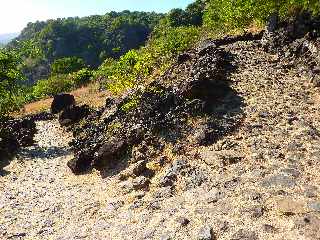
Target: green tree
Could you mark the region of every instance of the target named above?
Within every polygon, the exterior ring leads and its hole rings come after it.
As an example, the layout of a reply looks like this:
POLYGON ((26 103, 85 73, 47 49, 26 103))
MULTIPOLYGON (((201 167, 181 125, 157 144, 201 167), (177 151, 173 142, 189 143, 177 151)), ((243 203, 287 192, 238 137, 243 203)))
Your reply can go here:
POLYGON ((288 18, 304 10, 309 11, 314 14, 320 14, 320 1, 316 0, 232 0, 234 1, 226 0, 209 0, 207 6, 204 16, 204 21, 206 26, 219 30, 223 29, 227 30, 234 29, 241 29, 247 26, 253 22, 257 22, 263 24, 267 21, 271 14, 278 14, 282 18, 288 18))
POLYGON ((75 72, 85 67, 85 63, 84 62, 81 58, 73 57, 66 57, 68 58, 63 58, 55 60, 51 66, 51 74, 53 75, 62 74, 66 74, 70 73, 75 72))
POLYGON ((21 72, 18 68, 20 62, 18 56, 13 52, 1 49, 0 52, 0 115, 6 114, 10 111, 15 110, 19 106, 17 100, 18 87, 19 82, 24 78, 21 72))

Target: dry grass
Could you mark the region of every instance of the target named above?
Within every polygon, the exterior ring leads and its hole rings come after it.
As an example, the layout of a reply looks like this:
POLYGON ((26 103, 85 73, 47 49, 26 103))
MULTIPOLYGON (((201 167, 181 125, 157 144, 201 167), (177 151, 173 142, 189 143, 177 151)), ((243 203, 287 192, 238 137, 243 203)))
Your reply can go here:
MULTIPOLYGON (((102 92, 98 90, 96 85, 94 84, 90 84, 90 85, 75 90, 69 93, 71 94, 75 97, 77 105, 81 105, 86 104, 93 108, 97 109, 98 108, 104 106, 106 97, 110 94, 106 91, 102 91, 102 92)), ((44 111, 49 110, 52 102, 54 98, 46 98, 48 99, 43 99, 39 101, 27 104, 19 111, 12 114, 15 117, 20 117, 31 114, 35 114, 44 111)))

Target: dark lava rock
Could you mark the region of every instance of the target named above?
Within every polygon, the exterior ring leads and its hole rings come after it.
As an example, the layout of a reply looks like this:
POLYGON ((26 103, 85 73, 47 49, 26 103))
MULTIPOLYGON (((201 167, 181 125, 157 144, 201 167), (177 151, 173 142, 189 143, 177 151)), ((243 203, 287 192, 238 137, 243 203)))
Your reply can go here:
POLYGON ((58 94, 60 95, 55 95, 53 101, 51 105, 51 112, 54 114, 56 114, 70 107, 75 105, 75 99, 73 95, 67 94, 58 94))
POLYGON ((138 190, 147 188, 149 186, 150 182, 151 181, 147 178, 143 176, 142 176, 135 178, 132 182, 132 183, 134 190, 138 190))
POLYGON ((68 126, 73 124, 79 121, 87 116, 91 113, 91 110, 88 105, 84 105, 82 106, 72 106, 64 109, 59 115, 59 123, 63 126, 68 126))
POLYGON ((128 145, 127 141, 120 139, 119 140, 115 140, 106 142, 98 151, 97 155, 93 164, 94 164, 95 167, 112 167, 112 166, 122 155, 126 153, 126 148, 127 150, 128 145))
POLYGON ((188 225, 190 222, 190 220, 184 217, 179 217, 177 220, 177 222, 181 224, 181 226, 185 226, 184 227, 188 225))
POLYGON ((184 160, 176 160, 169 168, 162 177, 159 182, 159 184, 161 187, 165 187, 172 186, 176 180, 181 171, 182 170, 188 166, 187 162, 184 160))
MULTIPOLYGON (((91 114, 78 124, 74 125, 72 130, 74 137, 71 146, 75 153, 74 166, 82 166, 73 169, 108 168, 123 168, 131 164, 119 164, 123 158, 130 163, 141 160, 155 160, 161 156, 165 147, 169 143, 183 153, 186 146, 190 144, 188 140, 190 135, 196 130, 197 126, 190 125, 188 121, 191 117, 202 117, 206 114, 203 123, 204 129, 197 141, 202 144, 206 145, 214 142, 220 137, 235 129, 242 116, 240 108, 242 101, 229 85, 228 77, 236 69, 233 65, 233 56, 225 50, 216 46, 226 43, 256 37, 247 35, 236 38, 227 38, 220 42, 208 43, 202 47, 201 51, 191 50, 185 53, 158 79, 146 86, 141 86, 119 98, 108 98, 104 107, 95 113, 91 114), (224 106, 230 105, 221 103, 227 99, 235 104, 230 108, 224 106), (136 156, 135 149, 140 149, 140 157, 136 156), (87 160, 83 161, 82 156, 86 156, 87 160), (219 106, 219 111, 214 110, 219 106), (228 114, 228 120, 224 117, 228 114), (78 160, 81 164, 75 164, 78 160)), ((170 186, 175 180, 175 174, 168 173, 163 179, 162 186, 170 186)), ((123 169, 116 169, 118 174, 123 169)))
POLYGON ((262 217, 265 211, 264 208, 260 207, 258 207, 253 209, 252 210, 251 217, 255 218, 259 218, 262 217))
POLYGON ((77 156, 69 161, 68 161, 67 165, 71 170, 73 173, 77 175, 82 174, 88 171, 92 168, 92 155, 86 155, 86 153, 84 152, 80 152, 77 156))
POLYGON ((0 169, 9 163, 9 161, 15 154, 20 147, 29 146, 34 143, 33 138, 36 132, 36 125, 34 121, 31 117, 26 117, 21 119, 3 118, 0 119, 0 169))
POLYGON ((281 22, 280 21, 276 24, 271 22, 276 20, 271 20, 269 25, 263 36, 261 43, 265 51, 273 53, 277 53, 281 60, 290 60, 288 67, 293 64, 299 66, 301 75, 305 75, 310 79, 310 83, 316 88, 318 85, 318 80, 320 61, 319 55, 320 51, 320 16, 317 17, 308 12, 302 12, 289 21, 281 22))
POLYGON ((177 63, 180 64, 181 64, 192 59, 191 55, 187 53, 183 53, 179 55, 178 55, 177 59, 177 63))
POLYGON ((28 116, 29 119, 35 121, 44 121, 51 120, 55 119, 55 116, 50 112, 45 111, 43 112, 42 112, 28 116))

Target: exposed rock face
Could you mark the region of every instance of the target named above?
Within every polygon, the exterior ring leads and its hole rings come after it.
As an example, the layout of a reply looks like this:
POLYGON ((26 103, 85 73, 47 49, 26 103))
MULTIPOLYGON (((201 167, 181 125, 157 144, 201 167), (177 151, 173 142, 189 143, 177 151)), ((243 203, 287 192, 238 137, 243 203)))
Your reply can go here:
POLYGON ((90 114, 91 110, 90 110, 89 106, 85 105, 81 106, 71 106, 64 109, 59 115, 59 121, 62 126, 69 126, 79 121, 90 114))
POLYGON ((73 96, 69 94, 60 94, 54 96, 54 99, 51 105, 51 113, 56 114, 62 111, 75 105, 75 101, 74 96, 73 96))
POLYGON ((313 17, 309 12, 305 12, 288 22, 281 22, 274 27, 266 31, 261 42, 264 49, 268 52, 273 53, 277 53, 279 57, 287 62, 287 69, 295 65, 299 66, 302 75, 306 76, 310 79, 310 83, 315 87, 319 86, 320 80, 319 76, 320 72, 320 43, 319 39, 320 35, 320 17, 313 17))
POLYGON ((23 146, 29 146, 33 144, 33 138, 36 131, 36 126, 34 120, 35 116, 31 116, 33 117, 28 117, 21 119, 4 118, 0 120, 0 169, 2 169, 15 154, 18 149, 23 146))
MULTIPOLYGON (((201 49, 201 51, 195 50, 189 52, 180 57, 175 65, 171 67, 162 78, 156 80, 144 88, 139 89, 120 100, 108 99, 105 109, 88 118, 85 124, 80 126, 75 126, 74 133, 75 139, 72 144, 75 152, 75 157, 69 165, 76 174, 80 169, 87 170, 93 167, 99 168, 115 166, 111 163, 119 163, 126 154, 132 155, 129 151, 134 147, 139 147, 144 140, 147 146, 155 142, 162 142, 163 146, 170 142, 182 142, 181 147, 190 144, 207 144, 214 141, 234 128, 241 117, 238 110, 234 121, 219 123, 219 119, 230 110, 225 108, 225 112, 214 112, 221 99, 228 97, 234 98, 237 103, 232 107, 237 108, 241 105, 241 101, 231 89, 227 80, 228 76, 234 69, 231 63, 232 56, 212 43, 201 49), (208 116, 203 123, 207 126, 203 130, 203 137, 197 141, 188 141, 189 136, 195 126, 187 122, 191 119, 199 117, 204 114, 208 116), (164 128, 167 132, 167 136, 162 136, 164 128), (87 156, 85 162, 83 156, 87 156)), ((132 162, 136 160, 131 158, 132 162)))

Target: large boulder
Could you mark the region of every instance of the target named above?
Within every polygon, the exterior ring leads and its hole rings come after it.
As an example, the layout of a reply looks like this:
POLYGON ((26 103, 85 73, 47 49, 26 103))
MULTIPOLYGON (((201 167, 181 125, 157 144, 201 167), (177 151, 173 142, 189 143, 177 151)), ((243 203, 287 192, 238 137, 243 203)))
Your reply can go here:
POLYGON ((68 126, 73 124, 79 121, 89 115, 91 111, 90 107, 88 105, 85 105, 81 106, 72 106, 65 109, 60 113, 59 118, 59 123, 63 126, 68 126))
POLYGON ((222 48, 217 47, 217 45, 232 42, 258 38, 252 35, 246 35, 236 38, 223 39, 219 42, 208 43, 202 47, 200 52, 196 50, 191 50, 178 57, 177 62, 159 78, 149 84, 134 89, 118 99, 108 98, 105 106, 98 111, 95 118, 92 113, 83 123, 74 125, 73 130, 74 139, 70 144, 75 154, 75 158, 69 162, 68 166, 77 174, 82 173, 92 168, 100 169, 104 174, 106 169, 115 172, 126 166, 141 160, 149 161, 161 156, 167 144, 174 146, 173 153, 183 153, 186 146, 192 144, 209 145, 225 134, 237 124, 236 120, 241 118, 241 111, 234 111, 234 109, 239 108, 242 103, 229 85, 228 76, 236 69, 233 63, 233 55, 222 48), (236 116, 230 121, 225 121, 225 115, 229 110, 223 103, 232 99, 235 103, 232 108, 236 116), (197 127, 200 122, 204 126, 200 135, 196 139, 191 138, 197 127), (144 158, 136 159, 135 153, 138 148, 144 158), (194 118, 202 119, 194 125, 190 120, 194 118))
POLYGON ((32 117, 27 117, 22 119, 4 118, 0 119, 0 170, 9 163, 9 161, 15 154, 20 147, 32 145, 34 143, 33 138, 36 132, 36 125, 32 117))
POLYGON ((51 112, 54 114, 56 114, 62 111, 75 105, 75 99, 73 95, 67 94, 57 94, 59 95, 55 95, 53 101, 51 105, 51 112))
POLYGON ((67 165, 75 175, 78 175, 86 173, 86 172, 92 168, 92 153, 88 154, 88 152, 80 152, 74 158, 69 161, 68 161, 67 165))
POLYGON ((99 168, 104 167, 111 167, 118 162, 116 161, 119 160, 121 156, 125 153, 128 146, 128 145, 127 141, 120 139, 118 140, 112 140, 107 142, 101 147, 100 148, 97 154, 97 156, 94 162, 94 166, 99 168))

